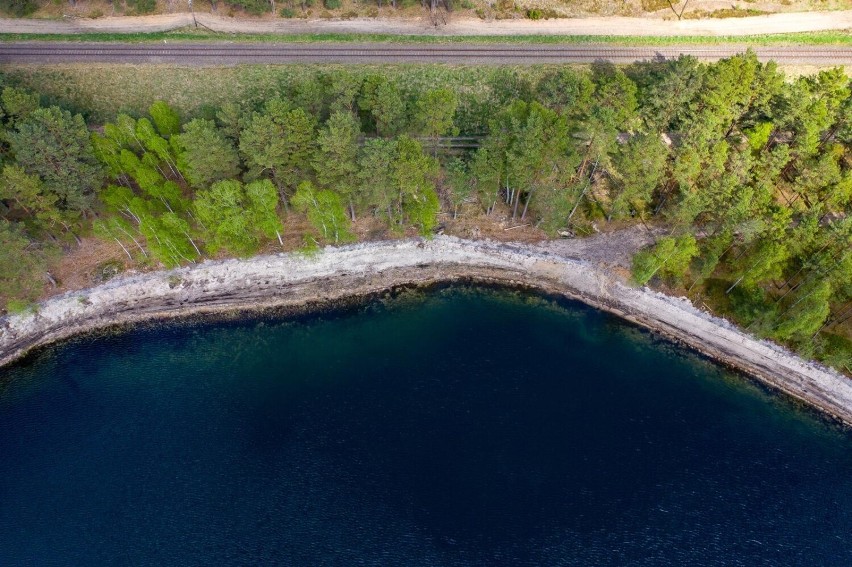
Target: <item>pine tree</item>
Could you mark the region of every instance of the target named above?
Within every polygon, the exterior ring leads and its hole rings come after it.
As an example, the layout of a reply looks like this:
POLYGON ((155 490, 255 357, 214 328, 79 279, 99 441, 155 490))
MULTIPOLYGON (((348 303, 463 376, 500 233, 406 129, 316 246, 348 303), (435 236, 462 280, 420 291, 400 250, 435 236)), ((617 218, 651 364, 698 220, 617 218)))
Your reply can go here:
POLYGON ((351 113, 339 111, 332 114, 317 136, 317 148, 312 161, 317 180, 321 186, 327 187, 339 194, 349 206, 351 219, 355 218, 354 201, 354 194, 357 188, 358 156, 359 147, 360 127, 357 120, 351 113))
POLYGON ((93 202, 94 192, 102 183, 103 173, 93 151, 88 131, 82 117, 54 107, 38 109, 28 114, 26 118, 16 124, 15 131, 8 133, 6 137, 16 161, 28 174, 37 175, 44 185, 45 190, 57 198, 57 205, 61 210, 80 211, 88 210, 93 202))
POLYGON ((249 169, 250 178, 258 179, 268 172, 280 193, 282 201, 286 203, 287 195, 311 170, 311 161, 316 143, 315 122, 302 108, 290 109, 285 101, 274 100, 267 104, 264 113, 255 114, 240 135, 240 150, 249 169))
POLYGON ((217 181, 236 177, 240 173, 239 162, 239 157, 232 143, 218 130, 213 122, 205 119, 195 119, 183 126, 183 133, 172 136, 171 142, 177 153, 177 167, 194 188, 204 188, 217 181))

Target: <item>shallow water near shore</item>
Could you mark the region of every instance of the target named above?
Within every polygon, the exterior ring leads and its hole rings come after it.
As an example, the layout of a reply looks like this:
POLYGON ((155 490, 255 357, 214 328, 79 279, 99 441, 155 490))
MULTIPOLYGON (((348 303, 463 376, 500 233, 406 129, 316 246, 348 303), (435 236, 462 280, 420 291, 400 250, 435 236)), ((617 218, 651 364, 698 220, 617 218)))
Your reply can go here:
POLYGON ((447 288, 425 294, 411 292, 356 308, 291 319, 256 317, 231 322, 149 325, 114 336, 76 340, 0 373, 0 564, 125 565, 203 564, 366 565, 851 565, 852 549, 852 436, 704 359, 582 305, 481 288, 447 288))

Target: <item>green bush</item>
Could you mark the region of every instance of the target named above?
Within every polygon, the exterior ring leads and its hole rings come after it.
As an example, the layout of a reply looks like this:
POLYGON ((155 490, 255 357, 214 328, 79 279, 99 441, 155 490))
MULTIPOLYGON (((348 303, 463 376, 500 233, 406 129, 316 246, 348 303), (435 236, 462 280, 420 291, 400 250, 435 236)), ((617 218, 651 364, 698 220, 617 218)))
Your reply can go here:
POLYGON ((33 0, 0 0, 0 13, 13 16, 20 17, 30 15, 38 9, 38 4, 33 0))
POLYGON ((527 11, 527 18, 531 20, 540 20, 542 17, 542 13, 540 10, 536 9, 531 9, 527 11))
POLYGON ((753 331, 759 334, 763 334, 770 329, 772 321, 777 310, 774 303, 767 295, 765 290, 757 286, 740 285, 732 290, 728 296, 731 312, 737 320, 747 325, 751 325, 753 331))
POLYGON ((279 14, 281 17, 289 19, 289 18, 293 18, 295 16, 295 12, 292 8, 286 7, 285 7, 280 10, 279 14))
POLYGON ((341 0, 323 0, 323 4, 325 8, 330 10, 339 9, 341 6, 341 0))
POLYGON ((94 283, 103 283, 113 278, 124 271, 124 265, 122 261, 118 260, 109 260, 102 263, 97 266, 93 275, 93 279, 94 283))
POLYGON ((258 15, 268 12, 272 8, 268 0, 229 0, 228 4, 235 7, 239 7, 249 14, 258 15))
POLYGON ((668 9, 670 4, 665 0, 641 0, 641 4, 643 11, 648 12, 655 12, 664 9, 668 9))
POLYGON ((156 7, 156 0, 127 0, 127 5, 134 13, 141 14, 145 14, 150 13, 154 11, 156 7))
POLYGON ((848 372, 852 372, 852 341, 842 336, 831 334, 827 334, 823 341, 817 341, 817 354, 819 358, 827 364, 834 367, 848 372))
POLYGON ((10 299, 6 305, 6 309, 9 314, 23 314, 29 312, 35 312, 37 309, 37 304, 31 301, 14 299, 10 299))

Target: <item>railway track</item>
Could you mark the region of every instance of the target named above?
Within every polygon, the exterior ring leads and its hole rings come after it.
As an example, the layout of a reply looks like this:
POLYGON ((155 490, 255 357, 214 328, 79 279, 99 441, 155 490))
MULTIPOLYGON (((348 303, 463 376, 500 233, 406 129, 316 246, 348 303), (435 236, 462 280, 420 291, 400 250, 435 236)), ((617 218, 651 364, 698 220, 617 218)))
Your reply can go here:
MULTIPOLYGON (((640 47, 597 45, 449 44, 371 44, 343 43, 339 44, 281 43, 244 44, 234 43, 181 43, 155 44, 23 42, 19 43, 0 43, 0 64, 23 63, 163 63, 191 65, 229 65, 250 63, 271 64, 300 63, 464 63, 508 64, 513 63, 589 63, 602 60, 617 63, 674 58, 682 54, 691 55, 703 60, 715 60, 744 51, 747 46, 686 46, 640 47)), ((754 49, 760 59, 788 63, 828 65, 852 64, 852 47, 828 46, 813 47, 791 46, 758 48, 754 49)))

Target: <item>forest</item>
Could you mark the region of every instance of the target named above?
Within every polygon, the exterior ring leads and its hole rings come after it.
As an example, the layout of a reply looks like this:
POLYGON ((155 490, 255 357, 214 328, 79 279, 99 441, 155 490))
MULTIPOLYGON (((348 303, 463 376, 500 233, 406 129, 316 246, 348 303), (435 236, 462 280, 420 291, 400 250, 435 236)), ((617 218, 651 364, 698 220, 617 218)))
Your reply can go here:
POLYGON ((50 266, 86 236, 117 242, 130 265, 155 268, 187 265, 208 257, 247 256, 280 242, 287 225, 302 227, 304 249, 356 240, 352 222, 367 216, 384 227, 383 237, 435 233, 441 217, 501 218, 532 225, 550 236, 587 235, 598 229, 641 225, 658 235, 655 245, 635 255, 632 275, 635 285, 653 284, 700 301, 758 335, 771 338, 849 372, 852 367, 852 101, 850 80, 840 68, 792 79, 750 52, 707 65, 689 57, 620 67, 604 64, 583 68, 551 66, 532 76, 507 67, 492 70, 486 91, 440 82, 410 81, 366 67, 321 69, 280 84, 273 95, 230 101, 192 113, 182 112, 163 100, 152 101, 147 111, 126 111, 100 122, 7 76, 1 77, 0 294, 11 312, 29 308, 51 282, 50 266))

